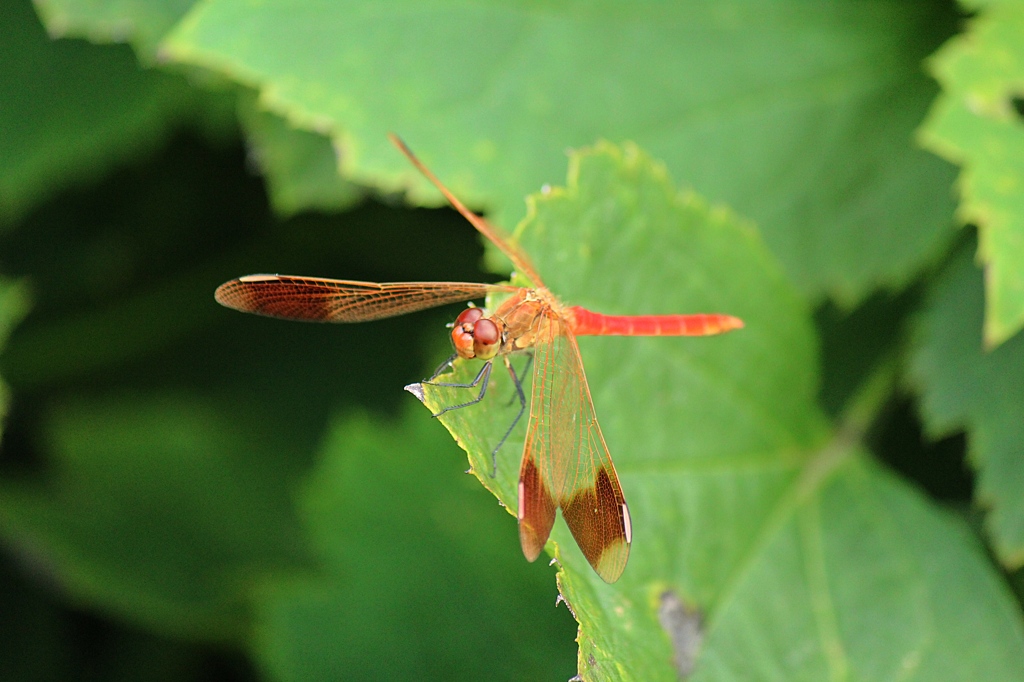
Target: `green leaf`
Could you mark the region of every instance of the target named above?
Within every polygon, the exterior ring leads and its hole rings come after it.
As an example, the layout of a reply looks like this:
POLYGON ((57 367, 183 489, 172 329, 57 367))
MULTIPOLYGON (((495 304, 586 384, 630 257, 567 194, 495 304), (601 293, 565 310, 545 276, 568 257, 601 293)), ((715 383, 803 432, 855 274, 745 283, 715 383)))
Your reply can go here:
POLYGON ((129 49, 118 47, 96 47, 77 41, 52 42, 45 34, 28 1, 3 3, 0 13, 0 32, 6 37, 0 44, 0 100, 5 103, 0 109, 0 163, 5 171, 0 176, 0 224, 17 219, 39 202, 54 195, 58 190, 96 179, 118 165, 151 151, 182 123, 207 116, 211 130, 221 130, 217 100, 211 101, 179 79, 156 71, 141 71, 129 49))
POLYGON ((250 583, 271 573, 311 567, 283 480, 296 474, 278 452, 282 446, 262 433, 237 426, 249 420, 193 395, 135 394, 69 399, 54 405, 43 428, 50 441, 41 445, 53 462, 49 478, 40 481, 9 478, 0 482, 0 530, 7 542, 31 557, 78 599, 159 631, 181 636, 220 639, 242 636, 247 625, 250 583))
MULTIPOLYGON (((247 135, 253 162, 265 176, 271 200, 278 213, 286 217, 302 211, 338 212, 351 207, 362 198, 362 190, 340 178, 336 154, 329 139, 314 132, 296 128, 281 118, 259 108, 253 98, 242 95, 239 99, 239 117, 247 135)), ((159 2, 131 0, 41 0, 38 8, 51 34, 65 37, 80 36, 95 42, 130 42, 144 64, 153 65, 157 60, 157 47, 164 36, 193 5, 195 0, 163 0, 159 2)))
POLYGON ((923 397, 922 412, 930 433, 937 438, 964 429, 968 430, 970 459, 978 473, 976 499, 988 511, 986 524, 998 556, 1009 567, 1024 566, 1024 451, 1024 338, 1017 336, 989 353, 983 349, 982 336, 984 300, 982 274, 974 265, 967 250, 963 248, 933 285, 927 308, 921 318, 916 334, 912 373, 923 397))
POLYGON ((82 37, 96 43, 111 43, 130 42, 142 59, 151 64, 157 57, 157 47, 164 36, 187 12, 197 0, 35 0, 35 6, 51 34, 56 37, 82 37))
POLYGON ((275 582, 259 593, 255 654, 262 667, 276 680, 386 679, 391 680, 487 679, 491 680, 568 679, 573 665, 573 622, 564 609, 555 610, 549 571, 531 571, 519 554, 514 529, 492 499, 461 472, 465 462, 441 429, 413 405, 399 422, 356 416, 338 419, 325 438, 321 462, 302 492, 302 508, 308 536, 322 558, 326 573, 318 578, 275 582))
POLYGON ((458 1, 375 4, 368 2, 302 3, 295 0, 214 0, 197 5, 169 36, 162 53, 183 63, 205 67, 259 90, 264 104, 290 121, 328 133, 344 153, 342 172, 357 183, 393 190, 412 182, 417 200, 439 201, 386 142, 387 131, 399 132, 464 200, 491 209, 499 225, 518 222, 523 195, 560 177, 563 149, 602 138, 636 141, 666 161, 675 175, 716 201, 724 201, 757 220, 769 244, 804 291, 854 301, 879 285, 899 287, 945 246, 951 236, 951 167, 910 144, 911 134, 933 96, 934 86, 920 72, 919 62, 949 33, 952 17, 933 7, 902 2, 842 3, 810 8, 804 3, 635 3, 477 4, 458 1))
POLYGON ((934 505, 868 460, 855 455, 793 510, 793 516, 773 531, 761 549, 765 558, 750 564, 722 600, 720 616, 711 625, 705 666, 692 680, 762 679, 817 680, 827 679, 1024 680, 1024 627, 1018 610, 1001 577, 995 574, 966 524, 951 514, 937 511, 934 505))
MULTIPOLYGON (((580 623, 580 674, 587 679, 675 680, 671 637, 657 617, 666 593, 703 618, 703 642, 693 679, 885 679, 921 670, 923 679, 985 679, 1024 679, 1024 627, 1008 593, 965 528, 872 462, 861 443, 867 423, 892 384, 886 371, 870 380, 831 428, 816 405, 816 349, 807 311, 751 228, 733 215, 671 185, 665 170, 633 146, 603 144, 571 155, 567 186, 530 197, 528 215, 515 234, 552 290, 567 302, 610 313, 726 312, 743 317, 747 327, 718 338, 580 338, 580 344, 598 415, 630 505, 634 534, 629 564, 617 584, 607 585, 592 571, 562 522, 557 522, 548 549, 560 563, 559 587, 580 623), (951 645, 976 638, 985 643, 965 655, 951 645), (980 608, 983 613, 966 622, 960 613, 980 608)), ((498 453, 498 477, 490 478, 490 452, 517 411, 509 378, 498 366, 482 404, 445 413, 440 419, 466 450, 476 475, 513 513, 524 424, 498 453)), ((432 412, 469 398, 458 390, 425 385, 425 399, 432 412)), ((451 382, 471 380, 480 366, 457 360, 451 382)))
MULTIPOLYGON (((0 278, 0 348, 6 346, 10 334, 15 325, 27 314, 30 306, 30 298, 26 286, 21 283, 11 281, 5 278, 0 278)), ((6 416, 9 401, 8 388, 4 383, 0 382, 0 421, 6 416)))
POLYGON ((271 201, 277 213, 285 217, 304 211, 339 212, 352 207, 362 199, 363 193, 357 186, 346 181, 339 175, 337 155, 328 138, 318 134, 293 127, 282 118, 260 109, 255 101, 244 100, 240 107, 240 117, 246 132, 251 156, 265 177, 271 201))
POLYGON ((949 41, 930 62, 931 69, 944 88, 919 134, 923 144, 945 158, 962 166, 958 184, 961 202, 957 214, 961 221, 979 226, 979 257, 986 267, 986 307, 984 332, 986 344, 994 346, 1004 342, 1024 326, 1024 108, 1020 104, 1024 95, 1024 6, 1019 2, 978 2, 979 15, 970 20, 968 32, 949 41))

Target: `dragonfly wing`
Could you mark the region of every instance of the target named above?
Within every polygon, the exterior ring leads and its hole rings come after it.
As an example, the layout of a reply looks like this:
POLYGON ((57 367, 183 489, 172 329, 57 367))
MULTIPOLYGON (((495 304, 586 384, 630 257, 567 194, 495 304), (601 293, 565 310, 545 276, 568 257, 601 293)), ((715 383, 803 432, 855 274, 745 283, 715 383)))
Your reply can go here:
POLYGON ((553 524, 555 508, 561 507, 565 520, 584 555, 601 578, 610 583, 619 579, 628 558, 631 530, 628 509, 608 450, 598 424, 575 337, 561 318, 551 314, 541 321, 534 352, 534 373, 530 419, 520 476, 519 499, 520 538, 524 553, 532 561, 543 549, 553 524))
POLYGON ((455 209, 465 218, 487 239, 508 257, 517 271, 528 278, 536 287, 544 287, 543 283, 524 252, 510 242, 506 236, 498 228, 468 209, 434 174, 411 150, 400 137, 390 132, 389 137, 392 142, 421 173, 435 186, 455 209))
MULTIPOLYGON (((557 503, 539 466, 537 453, 529 453, 529 444, 524 455, 520 473, 518 502, 519 530, 522 549, 527 559, 532 562, 538 557, 545 545, 554 523, 557 503)), ((533 437, 534 426, 531 419, 530 432, 533 437)))
POLYGON ((516 290, 511 287, 474 283, 442 282, 378 283, 280 275, 250 275, 227 282, 215 291, 215 299, 223 305, 241 311, 290 320, 351 323, 375 320, 409 313, 446 304, 483 298, 492 291, 516 290))

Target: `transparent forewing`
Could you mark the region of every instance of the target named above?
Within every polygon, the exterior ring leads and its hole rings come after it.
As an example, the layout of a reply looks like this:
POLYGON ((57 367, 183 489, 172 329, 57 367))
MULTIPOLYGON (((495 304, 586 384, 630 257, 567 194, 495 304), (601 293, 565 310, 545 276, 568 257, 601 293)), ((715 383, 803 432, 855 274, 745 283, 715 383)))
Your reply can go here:
POLYGON ((445 197, 454 208, 465 218, 487 239, 509 258, 518 272, 526 277, 537 287, 544 287, 543 283, 526 254, 517 246, 512 244, 501 230, 484 219, 470 211, 416 156, 400 137, 391 133, 389 137, 393 143, 409 160, 445 197))
POLYGON ((223 305, 241 311, 290 320, 351 323, 375 320, 404 314, 452 303, 480 299, 495 291, 515 291, 515 288, 496 285, 456 282, 426 282, 378 283, 278 275, 249 275, 223 284, 215 292, 215 299, 223 305))
POLYGON ((596 417, 575 337, 562 319, 549 312, 538 319, 530 418, 520 481, 520 529, 524 553, 539 553, 546 541, 554 518, 554 507, 561 507, 565 520, 582 551, 599 576, 612 583, 622 574, 628 556, 631 531, 628 512, 618 479, 596 417))

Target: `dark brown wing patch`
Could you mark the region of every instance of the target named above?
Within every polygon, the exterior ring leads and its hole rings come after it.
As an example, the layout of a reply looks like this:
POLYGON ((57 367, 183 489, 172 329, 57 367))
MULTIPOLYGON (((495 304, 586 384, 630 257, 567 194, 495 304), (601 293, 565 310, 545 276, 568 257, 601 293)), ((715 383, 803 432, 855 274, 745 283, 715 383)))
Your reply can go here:
POLYGON ((544 548, 555 519, 556 503, 541 476, 540 472, 531 456, 524 456, 519 481, 519 502, 518 511, 520 540, 524 554, 529 561, 534 561, 544 548))
POLYGON ((582 488, 569 500, 562 504, 562 513, 583 554, 601 577, 608 582, 614 582, 621 575, 626 563, 631 536, 631 523, 627 507, 617 481, 610 478, 607 471, 602 467, 598 471, 592 488, 582 488))

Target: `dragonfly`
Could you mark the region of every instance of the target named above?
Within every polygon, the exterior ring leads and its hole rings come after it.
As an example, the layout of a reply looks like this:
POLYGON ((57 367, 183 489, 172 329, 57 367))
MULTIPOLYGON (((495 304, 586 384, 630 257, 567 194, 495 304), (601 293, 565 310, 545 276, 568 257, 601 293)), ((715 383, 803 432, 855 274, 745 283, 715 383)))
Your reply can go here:
POLYGON ((452 325, 451 337, 455 352, 425 384, 479 390, 475 398, 440 410, 435 417, 453 409, 465 408, 483 401, 495 359, 501 358, 517 389, 521 410, 491 456, 496 472, 496 454, 526 409, 526 396, 510 358, 516 353, 532 353, 533 376, 530 390, 529 415, 519 474, 517 519, 522 550, 527 559, 534 562, 546 545, 559 509, 585 559, 605 582, 617 582, 627 564, 632 538, 632 525, 624 494, 596 415, 577 341, 578 336, 707 336, 741 328, 742 320, 727 314, 607 315, 562 303, 548 290, 527 255, 495 226, 471 211, 420 161, 400 138, 392 134, 389 138, 404 155, 481 234, 507 256, 517 273, 531 282, 533 287, 463 282, 411 282, 381 283, 271 274, 247 275, 222 284, 214 293, 218 303, 243 312, 298 321, 353 323, 372 321, 453 303, 477 301, 491 295, 505 296, 493 312, 472 305, 460 313, 452 325), (458 359, 483 361, 484 365, 471 383, 437 381, 458 359))

